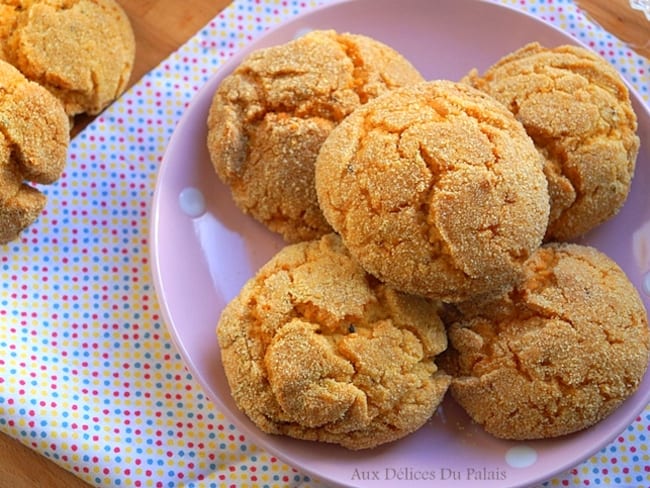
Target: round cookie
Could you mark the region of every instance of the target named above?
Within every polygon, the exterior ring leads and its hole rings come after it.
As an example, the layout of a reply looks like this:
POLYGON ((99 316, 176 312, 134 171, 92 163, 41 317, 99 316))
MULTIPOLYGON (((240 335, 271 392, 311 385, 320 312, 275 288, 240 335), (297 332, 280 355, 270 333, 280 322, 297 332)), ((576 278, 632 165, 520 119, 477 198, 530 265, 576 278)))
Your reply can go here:
POLYGON ((509 293, 490 303, 469 304, 463 307, 460 319, 448 327, 450 346, 440 365, 454 377, 450 389, 453 396, 475 421, 496 437, 521 440, 557 437, 590 427, 610 414, 638 388, 648 365, 650 340, 646 310, 636 290, 615 262, 594 248, 569 243, 552 243, 541 247, 526 264, 526 280, 509 293))
POLYGON ((4 244, 17 238, 22 230, 34 221, 45 207, 46 199, 41 192, 25 183, 26 181, 44 184, 54 183, 61 175, 66 163, 70 127, 67 116, 60 102, 43 87, 26 79, 17 69, 0 59, 0 243, 4 244))
POLYGON ((310 32, 290 42, 254 52, 223 80, 214 95, 208 119, 208 147, 213 165, 220 179, 229 186, 237 206, 289 242, 314 239, 332 231, 319 208, 314 186, 314 163, 321 145, 332 129, 348 114, 360 105, 394 87, 422 81, 421 75, 405 58, 391 48, 369 37, 327 30, 310 32))
POLYGON ((582 235, 615 215, 623 205, 629 192, 639 148, 639 139, 636 134, 637 122, 631 103, 628 90, 617 71, 603 59, 586 49, 574 46, 560 46, 551 49, 532 43, 504 57, 479 76, 475 70, 463 80, 494 97, 508 107, 522 123, 544 158, 551 199, 551 210, 546 240, 569 240, 582 235))
POLYGON ((421 427, 432 416, 449 386, 450 377, 438 371, 433 359, 447 347, 446 333, 438 314, 439 304, 423 298, 399 293, 367 275, 349 255, 336 234, 328 234, 317 240, 292 244, 283 249, 246 283, 239 295, 226 306, 221 315, 217 329, 223 365, 236 404, 262 431, 303 439, 338 444, 353 450, 370 448, 399 439, 421 427))
POLYGON ((15 66, 29 79, 42 85, 62 101, 66 112, 70 117, 82 113, 97 114, 125 90, 133 68, 135 53, 135 39, 129 19, 116 1, 109 0, 0 0, 0 58, 15 66))
POLYGON ((342 237, 350 252, 368 272, 397 289, 450 302, 463 301, 475 295, 496 293, 510 286, 518 279, 523 261, 540 245, 546 228, 549 208, 547 186, 539 155, 521 125, 506 108, 481 92, 466 85, 444 80, 438 80, 396 89, 359 107, 334 129, 322 147, 316 165, 316 186, 320 205, 327 220, 342 237))

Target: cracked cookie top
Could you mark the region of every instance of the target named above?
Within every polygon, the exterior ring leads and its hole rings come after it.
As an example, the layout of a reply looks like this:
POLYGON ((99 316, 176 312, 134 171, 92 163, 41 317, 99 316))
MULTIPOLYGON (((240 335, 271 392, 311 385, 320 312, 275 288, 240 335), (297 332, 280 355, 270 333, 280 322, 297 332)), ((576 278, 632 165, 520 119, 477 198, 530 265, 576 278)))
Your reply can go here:
POLYGON ((314 239, 332 231, 319 208, 314 186, 314 163, 321 145, 334 127, 358 106, 393 88, 422 81, 421 75, 401 54, 380 42, 366 36, 317 30, 284 44, 259 50, 251 54, 230 74, 224 78, 214 95, 208 119, 208 147, 213 165, 220 179, 229 186, 238 207, 290 242, 314 239))
POLYGON ((129 19, 119 5, 113 0, 0 0, 0 58, 15 66, 29 79, 42 85, 62 101, 66 112, 70 117, 82 113, 97 114, 124 91, 132 71, 135 54, 135 39, 129 19))
POLYGON ((447 390, 450 378, 438 370, 434 360, 447 346, 446 332, 438 315, 440 303, 394 291, 367 274, 351 257, 336 234, 329 234, 316 241, 307 241, 287 246, 259 270, 222 312, 217 329, 223 365, 236 405, 264 432, 338 444, 351 449, 369 448, 401 438, 419 428, 431 417, 447 390))
POLYGON ((30 186, 27 182, 50 184, 56 181, 61 175, 65 167, 70 131, 68 119, 60 102, 43 87, 25 78, 16 68, 5 62, 0 60, 0 243, 4 244, 17 238, 21 231, 35 220, 44 208, 46 201, 45 196, 38 190, 30 186))
POLYGON ((647 368, 650 346, 647 313, 636 289, 615 262, 594 248, 568 243, 553 243, 541 247, 527 263, 525 281, 495 301, 464 304, 456 321, 448 327, 450 346, 440 365, 454 377, 450 389, 453 396, 475 421, 496 437, 519 440, 556 437, 584 429, 606 417, 637 389, 647 368))
POLYGON ((497 293, 512 285, 519 277, 523 261, 540 245, 547 225, 549 198, 540 156, 522 126, 506 108, 485 94, 466 85, 444 80, 436 80, 396 89, 358 108, 333 130, 321 149, 316 165, 316 187, 320 205, 327 220, 342 237, 350 252, 368 272, 397 289, 451 302, 465 300, 475 295, 497 293))
POLYGON ((569 240, 582 235, 615 215, 623 205, 629 193, 640 142, 636 134, 637 122, 631 103, 628 90, 618 72, 603 59, 584 48, 566 45, 550 49, 533 42, 504 57, 479 76, 475 69, 463 80, 489 94, 507 106, 523 125, 545 160, 544 170, 548 180, 551 199, 551 210, 546 240, 569 240))

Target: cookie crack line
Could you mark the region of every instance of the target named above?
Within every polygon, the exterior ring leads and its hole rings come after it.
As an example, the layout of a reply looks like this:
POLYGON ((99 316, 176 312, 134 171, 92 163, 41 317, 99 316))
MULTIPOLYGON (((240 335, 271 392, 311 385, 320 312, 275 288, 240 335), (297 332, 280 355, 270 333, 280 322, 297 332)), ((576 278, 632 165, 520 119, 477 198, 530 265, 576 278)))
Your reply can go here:
MULTIPOLYGON (((421 142, 418 145, 418 154, 426 164, 430 172, 430 181, 428 193, 431 193, 435 188, 446 171, 454 171, 455 169, 452 162, 444 162, 436 158, 428 151, 426 145, 421 142)), ((399 154, 403 157, 408 157, 402 150, 399 154)))
POLYGON ((364 89, 368 81, 367 71, 363 70, 365 64, 360 56, 356 47, 352 42, 348 41, 337 35, 335 40, 342 48, 346 55, 353 65, 352 82, 350 86, 359 98, 362 105, 366 103, 370 99, 369 95, 365 93, 364 89), (358 75, 366 73, 366 76, 359 77, 358 75))
MULTIPOLYGON (((291 105, 287 103, 274 103, 268 102, 271 98, 268 91, 265 87, 265 75, 247 66, 236 73, 243 77, 256 92, 255 100, 261 107, 257 110, 253 111, 251 116, 244 119, 245 124, 251 124, 246 134, 250 137, 254 128, 265 120, 271 114, 290 117, 294 117, 305 120, 319 118, 335 123, 340 122, 347 114, 334 106, 330 106, 327 102, 333 99, 339 88, 331 86, 326 93, 320 93, 310 98, 309 102, 302 101, 307 104, 302 107, 291 105)), ((311 73, 307 70, 302 71, 294 68, 285 68, 273 72, 273 79, 276 80, 284 78, 289 79, 311 73)), ((241 113, 246 113, 251 105, 248 100, 238 99, 238 105, 241 113)))
MULTIPOLYGON (((254 101, 260 105, 261 109, 251 111, 251 102, 243 97, 239 91, 235 100, 229 99, 231 103, 235 103, 239 110, 240 114, 248 114, 248 117, 244 117, 244 122, 255 125, 262 121, 268 111, 265 102, 268 98, 267 93, 263 85, 263 76, 253 69, 246 67, 242 67, 233 74, 236 76, 241 76, 248 87, 252 87, 255 92, 255 96, 254 101)), ((247 131, 247 137, 250 137, 250 131, 247 131)), ((247 151, 249 151, 247 143, 246 145, 247 151)))
MULTIPOLYGON (((15 196, 19 191, 22 184, 27 184, 27 179, 24 174, 30 171, 26 166, 27 161, 23 151, 19 143, 14 140, 9 132, 5 123, 0 123, 0 132, 7 143, 7 146, 9 150, 8 161, 15 169, 20 176, 21 183, 16 186, 15 191, 11 196, 15 196)), ((35 188, 34 181, 30 181, 28 186, 35 188)), ((4 199, 4 194, 1 198, 4 199)))

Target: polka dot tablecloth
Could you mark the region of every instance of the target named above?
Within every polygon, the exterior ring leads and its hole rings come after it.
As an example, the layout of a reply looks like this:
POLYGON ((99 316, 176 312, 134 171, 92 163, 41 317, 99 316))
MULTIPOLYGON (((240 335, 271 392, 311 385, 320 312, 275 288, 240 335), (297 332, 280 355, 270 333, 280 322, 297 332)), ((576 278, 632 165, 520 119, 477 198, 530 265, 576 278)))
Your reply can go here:
MULTIPOLYGON (((47 210, 18 240, 0 250, 0 429, 94 485, 117 487, 244 486, 255 487, 324 486, 254 445, 215 408, 186 369, 164 326, 152 283, 148 245, 150 206, 158 167, 170 135, 191 98, 222 62, 265 30, 320 3, 308 0, 236 0, 179 50, 139 82, 71 143, 66 173, 57 184, 43 189, 49 197, 47 210)), ((650 408, 646 408, 620 436, 584 463, 546 482, 544 486, 650 486, 650 408)), ((591 22, 571 1, 501 1, 560 26, 607 58, 650 105, 650 63, 591 22)))

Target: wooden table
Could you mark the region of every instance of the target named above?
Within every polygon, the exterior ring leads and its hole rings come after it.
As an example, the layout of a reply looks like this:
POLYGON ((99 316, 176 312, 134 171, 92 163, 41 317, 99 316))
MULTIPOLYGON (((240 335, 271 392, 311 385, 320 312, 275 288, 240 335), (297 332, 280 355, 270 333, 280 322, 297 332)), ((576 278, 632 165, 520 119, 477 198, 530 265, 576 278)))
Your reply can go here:
MULTIPOLYGON (((129 16, 135 32, 137 45, 136 61, 131 83, 135 83, 181 45, 229 4, 229 0, 134 0, 118 0, 129 16)), ((0 433, 0 488, 32 488, 41 486, 51 488, 88 488, 88 485, 75 476, 9 437, 0 433)), ((627 0, 577 0, 580 6, 591 13, 593 19, 621 38, 636 45, 639 53, 650 58, 650 25, 641 12, 626 10, 627 0)), ((86 122, 81 120, 80 127, 86 122)))

